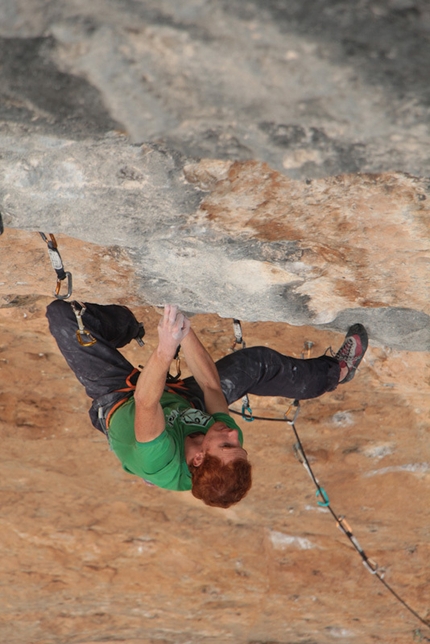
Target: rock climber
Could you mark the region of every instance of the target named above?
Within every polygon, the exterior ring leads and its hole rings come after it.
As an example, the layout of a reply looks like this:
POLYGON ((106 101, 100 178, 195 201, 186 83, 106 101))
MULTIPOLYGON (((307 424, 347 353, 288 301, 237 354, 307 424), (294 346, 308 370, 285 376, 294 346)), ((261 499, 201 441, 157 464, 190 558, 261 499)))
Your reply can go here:
POLYGON ((93 425, 107 436, 110 446, 126 471, 142 478, 149 484, 172 490, 191 490, 193 495, 208 505, 226 508, 242 499, 251 488, 251 466, 244 448, 242 431, 230 415, 228 406, 248 393, 264 396, 279 396, 300 400, 317 397, 352 379, 367 348, 368 340, 365 328, 359 323, 349 328, 342 346, 336 354, 303 360, 289 357, 269 348, 260 346, 240 349, 214 362, 192 329, 190 320, 173 305, 166 305, 158 326, 158 345, 141 371, 135 368, 118 350, 134 339, 142 339, 145 330, 126 306, 104 305, 55 300, 46 308, 50 330, 67 362, 93 401, 89 413, 93 425), (168 375, 179 344, 192 376, 173 383, 168 375))

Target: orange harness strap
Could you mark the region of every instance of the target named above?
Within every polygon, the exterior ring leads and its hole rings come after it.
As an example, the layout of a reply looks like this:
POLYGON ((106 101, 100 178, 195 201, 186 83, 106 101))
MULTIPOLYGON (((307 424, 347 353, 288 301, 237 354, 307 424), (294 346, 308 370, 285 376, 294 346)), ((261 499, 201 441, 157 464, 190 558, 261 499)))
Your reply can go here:
POLYGON ((127 392, 134 391, 137 385, 133 384, 132 385, 131 379, 136 373, 140 373, 139 369, 136 368, 135 367, 127 377, 125 382, 128 386, 127 387, 116 390, 114 391, 123 392, 127 392))
MULTIPOLYGON (((134 368, 127 377, 125 381, 127 387, 122 388, 114 391, 120 392, 129 393, 136 389, 136 385, 131 382, 131 378, 137 373, 139 373, 139 369, 134 368)), ((129 400, 130 396, 126 396, 114 404, 109 411, 107 415, 105 420, 106 428, 109 428, 110 420, 114 412, 122 405, 129 400)))
MULTIPOLYGON (((182 379, 175 382, 166 383, 166 392, 183 396, 192 407, 195 408, 195 406, 191 400, 190 401, 187 395, 187 389, 182 379)), ((136 385, 131 382, 131 378, 137 373, 139 373, 139 369, 134 368, 126 379, 126 385, 128 386, 114 391, 128 393, 133 391, 136 389, 136 385)), ((115 403, 109 411, 106 417, 106 427, 109 428, 110 420, 114 412, 121 406, 131 398, 127 396, 115 403)))
POLYGON ((189 404, 195 409, 195 404, 189 399, 188 392, 183 380, 179 380, 175 382, 166 383, 166 392, 179 395, 186 399, 189 404))
POLYGON ((121 406, 131 398, 127 397, 120 400, 112 406, 107 415, 105 421, 107 429, 109 428, 110 420, 114 412, 121 406))

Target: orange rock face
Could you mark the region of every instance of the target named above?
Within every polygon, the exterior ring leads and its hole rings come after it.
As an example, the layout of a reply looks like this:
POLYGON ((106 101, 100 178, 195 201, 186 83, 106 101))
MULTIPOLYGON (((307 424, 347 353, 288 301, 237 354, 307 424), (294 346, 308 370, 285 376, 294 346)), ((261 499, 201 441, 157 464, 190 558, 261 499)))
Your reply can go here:
MULTIPOLYGON (((174 493, 145 486, 142 481, 123 472, 102 435, 92 429, 87 414, 89 402, 49 336, 44 313, 56 280, 40 236, 8 229, 0 239, 0 289, 1 457, 0 628, 2 641, 17 644, 80 643, 167 644, 288 643, 328 644, 332 642, 405 644, 430 637, 430 631, 392 596, 376 577, 369 574, 327 510, 318 506, 312 481, 293 453, 295 438, 285 422, 240 422, 254 468, 254 486, 245 500, 229 510, 209 509, 187 493, 174 493)), ((430 619, 430 508, 430 454, 428 353, 394 350, 373 341, 354 381, 319 399, 302 403, 296 426, 318 480, 325 489, 335 512, 345 517, 367 555, 385 570, 385 581, 425 619, 430 619)), ((76 299, 128 303, 147 327, 146 347, 130 346, 124 352, 134 364, 144 364, 155 344, 159 312, 138 299, 131 263, 123 251, 107 249, 59 236, 58 241, 65 268, 73 273, 76 299)), ((306 342, 312 342, 311 356, 342 342, 342 334, 285 324, 244 322, 243 327, 246 344, 265 344, 294 356, 308 355, 306 342)), ((301 261, 310 267, 321 261, 320 285, 323 289, 325 271, 337 271, 337 254, 348 257, 348 241, 335 245, 336 227, 341 225, 357 236, 351 210, 340 208, 338 216, 327 222, 327 239, 314 232, 301 261)), ((317 181, 306 187, 310 208, 294 218, 294 183, 286 180, 270 190, 247 225, 254 235, 268 234, 271 209, 276 207, 276 191, 289 191, 292 201, 287 224, 290 231, 300 230, 301 217, 311 217, 312 204, 330 198, 319 191, 317 181)), ((194 316, 193 325, 216 360, 230 350, 233 339, 232 321, 213 315, 194 316)), ((371 266, 378 256, 376 242, 389 247, 376 218, 368 228, 369 241, 362 256, 354 254, 354 266, 371 266)), ((420 257, 421 201, 417 201, 411 192, 407 212, 415 212, 417 239, 405 238, 405 258, 420 257)), ((204 212, 213 225, 232 225, 223 218, 236 190, 231 168, 223 207, 214 211, 209 197, 204 212)), ((281 418, 290 401, 250 397, 254 414, 281 418)), ((413 294, 414 265, 392 298, 396 307, 420 300, 419 286, 413 294)), ((372 284, 357 284, 351 301, 378 300, 383 281, 376 270, 372 284)), ((347 201, 371 208, 364 183, 346 186, 347 201)), ((402 274, 385 249, 385 280, 392 290, 402 274)), ((401 204, 391 217, 390 235, 401 235, 401 204)), ((385 190, 382 185, 376 193, 383 209, 385 190)))
POLYGON ((266 289, 272 284, 291 284, 295 293, 306 298, 316 324, 328 323, 345 308, 403 307, 429 312, 430 279, 428 270, 430 229, 428 182, 402 174, 346 175, 305 182, 293 180, 274 171, 266 164, 253 161, 237 163, 204 160, 185 169, 187 177, 203 189, 210 189, 210 193, 203 202, 197 216, 199 223, 216 230, 269 242, 293 241, 301 252, 297 261, 282 264, 274 258, 265 273, 266 289))

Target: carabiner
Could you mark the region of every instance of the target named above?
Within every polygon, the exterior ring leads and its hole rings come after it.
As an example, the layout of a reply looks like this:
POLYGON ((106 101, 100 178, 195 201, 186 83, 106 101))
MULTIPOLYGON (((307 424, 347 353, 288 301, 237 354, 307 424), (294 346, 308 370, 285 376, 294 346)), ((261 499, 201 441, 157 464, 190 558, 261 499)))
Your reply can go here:
POLYGON ((311 359, 310 358, 311 356, 311 350, 315 343, 309 340, 307 340, 304 342, 304 346, 303 348, 304 350, 302 353, 302 359, 305 359, 305 355, 304 352, 305 350, 307 352, 306 359, 311 359))
POLYGON ((236 351, 236 345, 241 345, 241 348, 246 348, 246 344, 243 339, 241 324, 240 320, 236 319, 233 320, 233 325, 235 338, 233 343, 231 347, 231 351, 236 351))
POLYGON ((250 406, 248 394, 245 394, 242 399, 242 418, 247 422, 251 422, 255 419, 254 418, 252 414, 252 410, 250 406), (247 411, 249 415, 245 415, 247 411))
POLYGON ((362 562, 363 564, 372 575, 378 575, 382 580, 386 571, 382 568, 379 568, 378 564, 374 561, 366 557, 362 557, 362 562))
POLYGON ((84 329, 82 332, 79 328, 76 332, 76 334, 79 344, 84 347, 88 347, 94 345, 97 341, 89 332, 84 329), (83 337, 84 335, 89 338, 86 342, 83 337))
POLYGON ((175 379, 179 379, 181 375, 181 360, 179 354, 178 354, 176 358, 175 364, 176 370, 176 374, 175 379))
POLYGON ((74 301, 71 304, 72 309, 74 312, 78 325, 78 329, 76 332, 77 339, 80 345, 84 347, 88 347, 94 345, 97 341, 85 328, 83 324, 82 317, 86 309, 85 304, 79 303, 82 309, 78 310, 74 301), (85 335, 89 339, 87 340, 83 339, 85 335))
POLYGON ((254 418, 252 414, 252 410, 250 406, 248 405, 247 407, 244 403, 242 406, 242 418, 247 422, 253 422, 254 420, 254 418), (250 415, 246 415, 246 411, 248 414, 250 415))
POLYGON ((300 407, 300 401, 298 400, 294 400, 289 406, 287 410, 284 414, 284 417, 285 421, 291 425, 295 425, 294 424, 299 413, 300 407), (293 409, 294 413, 293 418, 290 419, 288 416, 293 409))
POLYGON ((317 504, 321 507, 328 507, 330 504, 329 498, 325 490, 321 486, 317 489, 316 493, 316 497, 320 496, 325 500, 321 501, 317 501, 317 504))
POLYGON ((67 279, 67 293, 64 295, 60 295, 60 292, 62 281, 58 276, 57 278, 57 282, 55 292, 55 296, 57 299, 64 300, 69 298, 72 294, 72 275, 69 271, 65 271, 65 276, 63 279, 67 279))

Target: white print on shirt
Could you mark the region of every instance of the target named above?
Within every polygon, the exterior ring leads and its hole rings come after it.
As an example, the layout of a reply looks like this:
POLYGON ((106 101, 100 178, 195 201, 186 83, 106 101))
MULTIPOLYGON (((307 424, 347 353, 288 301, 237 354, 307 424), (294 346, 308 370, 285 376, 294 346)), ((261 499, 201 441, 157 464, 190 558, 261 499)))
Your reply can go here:
POLYGON ((170 413, 166 419, 167 424, 172 427, 175 420, 179 414, 178 410, 174 409, 173 408, 170 413))
POLYGON ((199 410, 195 409, 187 409, 180 414, 181 420, 184 424, 189 425, 194 425, 204 427, 212 420, 211 416, 199 410))

